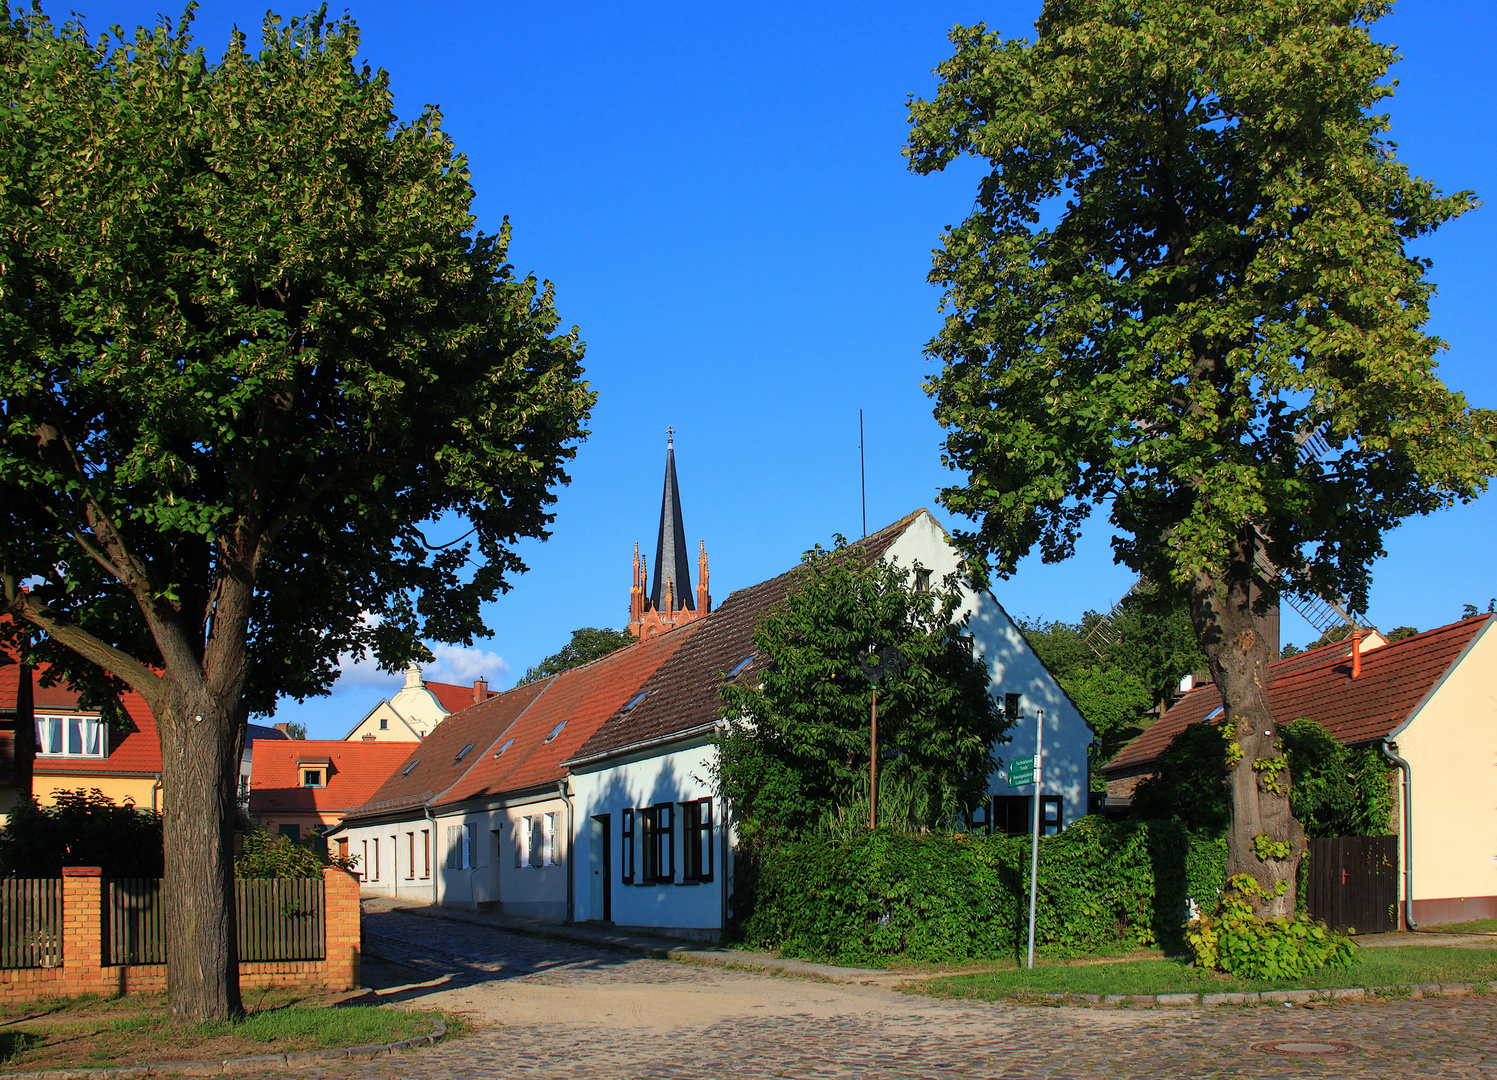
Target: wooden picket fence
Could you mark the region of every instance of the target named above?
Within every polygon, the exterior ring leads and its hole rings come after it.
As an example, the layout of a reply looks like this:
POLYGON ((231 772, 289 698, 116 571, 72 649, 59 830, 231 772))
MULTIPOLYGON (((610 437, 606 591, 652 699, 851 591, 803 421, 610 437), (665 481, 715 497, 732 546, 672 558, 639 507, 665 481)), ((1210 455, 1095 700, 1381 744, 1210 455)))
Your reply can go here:
POLYGON ((61 925, 62 921, 62 879, 0 878, 0 968, 58 967, 62 961, 61 925))
MULTIPOLYGON (((324 883, 319 879, 237 879, 235 883, 238 949, 240 961, 322 960, 325 954, 324 883)), ((166 938, 163 900, 160 879, 117 879, 109 882, 105 934, 105 964, 165 964, 166 938)))

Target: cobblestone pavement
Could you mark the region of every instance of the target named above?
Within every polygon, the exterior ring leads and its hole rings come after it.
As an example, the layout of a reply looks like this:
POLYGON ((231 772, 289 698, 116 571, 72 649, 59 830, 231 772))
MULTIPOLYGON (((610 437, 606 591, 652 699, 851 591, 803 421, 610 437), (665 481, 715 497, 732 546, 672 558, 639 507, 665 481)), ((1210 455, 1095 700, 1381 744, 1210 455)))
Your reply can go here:
POLYGON ((1111 1010, 942 1001, 865 985, 831 984, 648 959, 389 911, 366 915, 367 950, 390 960, 421 965, 426 984, 388 989, 384 1000, 443 1007, 472 1015, 477 1033, 430 1048, 344 1066, 308 1068, 302 1075, 352 1080, 465 1080, 482 1077, 573 1078, 827 1078, 964 1077, 1080 1080, 1099 1077, 1160 1078, 1250 1077, 1259 1080, 1337 1077, 1497 1079, 1497 1006, 1492 998, 1330 1003, 1308 1008, 1262 1005, 1248 1008, 1111 1010), (1273 1040, 1340 1041, 1353 1048, 1335 1056, 1304 1057, 1263 1054, 1252 1045, 1273 1040))

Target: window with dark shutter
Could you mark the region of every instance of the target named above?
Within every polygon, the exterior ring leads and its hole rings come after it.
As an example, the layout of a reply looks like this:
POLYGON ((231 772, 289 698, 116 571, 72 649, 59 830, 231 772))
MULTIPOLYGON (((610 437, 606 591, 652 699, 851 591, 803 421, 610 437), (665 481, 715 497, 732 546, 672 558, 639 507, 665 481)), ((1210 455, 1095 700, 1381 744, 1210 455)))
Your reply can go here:
POLYGON ((710 882, 713 876, 712 836, 712 815, 711 798, 682 803, 683 867, 683 880, 689 881, 710 882))
POLYGON ((655 819, 654 840, 656 873, 653 880, 662 883, 673 882, 675 877, 675 856, 673 820, 674 816, 674 803, 660 803, 651 808, 655 819))
POLYGON ((632 808, 624 808, 621 813, 621 834, 620 855, 621 881, 625 884, 632 884, 635 879, 634 852, 634 812, 632 808))

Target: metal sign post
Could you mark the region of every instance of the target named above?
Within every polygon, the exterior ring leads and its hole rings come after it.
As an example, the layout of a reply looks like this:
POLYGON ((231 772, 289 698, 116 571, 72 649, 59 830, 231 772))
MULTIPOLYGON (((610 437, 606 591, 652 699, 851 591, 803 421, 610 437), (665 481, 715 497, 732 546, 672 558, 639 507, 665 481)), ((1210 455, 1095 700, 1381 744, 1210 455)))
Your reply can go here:
POLYGON ((1034 966, 1035 930, 1037 893, 1038 843, 1040 832, 1041 798, 1043 776, 1042 755, 1044 712, 1037 709, 1037 732, 1036 753, 1033 760, 1035 786, 1031 865, 1027 965, 1031 970, 1034 966))

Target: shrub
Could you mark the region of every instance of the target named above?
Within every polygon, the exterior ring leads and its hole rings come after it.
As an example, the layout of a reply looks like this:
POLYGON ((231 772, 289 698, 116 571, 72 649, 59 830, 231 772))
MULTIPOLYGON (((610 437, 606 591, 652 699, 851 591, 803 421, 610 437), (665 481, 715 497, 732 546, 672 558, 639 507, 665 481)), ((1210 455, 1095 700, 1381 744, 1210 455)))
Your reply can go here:
POLYGON ((320 878, 324 868, 331 865, 351 869, 354 860, 326 856, 285 836, 272 836, 261 829, 247 833, 244 837, 242 853, 235 859, 235 875, 240 878, 320 878))
MULTIPOLYGON (((1029 837, 901 834, 882 829, 854 835, 767 845, 748 856, 734 901, 739 935, 749 943, 791 955, 850 964, 898 956, 910 960, 955 961, 1017 954, 1027 937, 1029 837)), ((1212 901, 1224 883, 1225 847, 1220 841, 1195 838, 1171 822, 1110 822, 1086 817, 1059 835, 1041 840, 1036 942, 1058 952, 1083 953, 1118 943, 1184 948, 1181 927, 1189 898, 1212 901)))
POLYGON ((162 818, 158 811, 137 809, 129 800, 118 806, 97 789, 55 792, 53 806, 41 807, 31 797, 18 800, 0 837, 0 875, 34 878, 59 877, 63 865, 100 866, 106 878, 161 877, 163 870, 162 818))
POLYGON ((1305 914, 1264 920, 1255 913, 1252 900, 1266 895, 1257 881, 1248 875, 1234 875, 1216 911, 1189 922, 1186 938, 1200 966, 1223 971, 1240 978, 1274 980, 1299 978, 1323 967, 1350 967, 1357 957, 1349 938, 1329 931, 1325 924, 1305 914))

